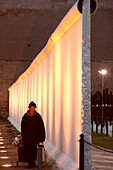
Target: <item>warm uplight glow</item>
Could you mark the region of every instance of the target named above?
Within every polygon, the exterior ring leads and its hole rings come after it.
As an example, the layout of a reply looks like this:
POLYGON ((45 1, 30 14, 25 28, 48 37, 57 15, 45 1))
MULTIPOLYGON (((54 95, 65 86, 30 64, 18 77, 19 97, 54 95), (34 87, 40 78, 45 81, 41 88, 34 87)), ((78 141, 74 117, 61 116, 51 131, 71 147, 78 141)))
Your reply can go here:
POLYGON ((4 144, 4 142, 0 142, 0 145, 4 144))
POLYGON ((1 156, 3 157, 0 157, 2 159, 8 159, 10 157, 5 156, 1 156))
POLYGON ((106 75, 107 74, 107 70, 103 69, 97 72, 101 73, 99 74, 106 75))
POLYGON ((3 141, 5 139, 0 138, 0 141, 3 141))
MULTIPOLYGON (((57 150, 61 150, 61 153, 65 149, 66 159, 70 158, 75 161, 75 164, 78 164, 79 160, 79 145, 78 140, 81 133, 82 127, 82 120, 81 116, 82 102, 81 104, 82 96, 82 81, 81 83, 82 75, 82 22, 83 18, 75 6, 69 12, 51 36, 43 50, 39 54, 34 60, 29 67, 18 79, 9 89, 9 116, 8 120, 18 129, 20 128, 21 118, 26 110, 30 101, 36 99, 36 103, 38 104, 38 109, 42 115, 47 129, 48 139, 51 143, 50 150, 53 143, 57 149, 55 154, 57 154, 57 150)), ((72 169, 76 169, 75 167, 72 169)))
POLYGON ((5 150, 0 150, 0 152, 4 153, 8 151, 5 150))
POLYGON ((4 164, 1 166, 6 167, 11 167, 13 165, 9 164, 4 164))
POLYGON ((6 147, 4 146, 0 146, 0 149, 4 149, 6 147))
POLYGON ((0 139, 3 139, 2 135, 1 137, 0 135, 0 139))

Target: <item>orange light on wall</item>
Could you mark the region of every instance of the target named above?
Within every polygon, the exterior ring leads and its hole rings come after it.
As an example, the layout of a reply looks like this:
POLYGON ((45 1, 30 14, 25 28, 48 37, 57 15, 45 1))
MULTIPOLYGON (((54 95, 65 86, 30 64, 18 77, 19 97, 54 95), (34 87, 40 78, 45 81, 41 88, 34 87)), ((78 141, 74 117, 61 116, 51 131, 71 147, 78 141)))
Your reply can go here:
POLYGON ((75 5, 68 15, 63 20, 55 31, 51 36, 46 46, 31 64, 24 74, 20 76, 18 80, 9 89, 10 96, 11 101, 9 106, 10 110, 9 116, 13 119, 12 121, 17 128, 17 124, 22 116, 23 112, 22 108, 25 108, 24 103, 27 109, 27 103, 35 99, 37 102, 38 107, 37 108, 39 112, 43 117, 46 126, 47 134, 47 140, 57 148, 61 152, 59 153, 64 153, 68 157, 72 159, 78 166, 79 156, 79 148, 78 139, 81 132, 81 72, 82 64, 81 60, 82 56, 82 15, 78 11, 75 5), (25 104, 24 100, 28 101, 25 104), (35 70, 37 72, 34 74, 35 70))

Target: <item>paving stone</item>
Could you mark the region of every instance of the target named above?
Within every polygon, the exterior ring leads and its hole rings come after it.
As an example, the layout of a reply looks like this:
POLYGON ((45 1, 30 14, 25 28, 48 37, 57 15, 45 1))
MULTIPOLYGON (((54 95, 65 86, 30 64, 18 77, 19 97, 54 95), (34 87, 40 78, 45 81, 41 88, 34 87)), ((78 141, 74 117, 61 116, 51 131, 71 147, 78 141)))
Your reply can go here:
MULTIPOLYGON (((0 117, 0 170, 4 169, 3 165, 6 164, 12 165, 11 166, 7 168, 11 170, 16 170, 27 169, 27 162, 19 162, 19 166, 17 168, 18 154, 17 150, 18 148, 16 146, 12 145, 12 143, 14 140, 14 139, 18 134, 19 133, 7 119, 2 119, 4 118, 0 117), (2 158, 4 156, 9 158, 4 159, 2 158), (1 147, 5 147, 6 148, 1 148, 1 147)), ((58 170, 58 168, 56 166, 53 162, 43 161, 42 164, 42 169, 45 170, 58 170)), ((36 161, 37 166, 35 167, 37 168, 32 168, 32 170, 38 169, 38 161, 36 161)))
MULTIPOLYGON (((4 144, 1 143, 0 146, 0 170, 4 170, 5 168, 1 166, 4 164, 9 164, 12 166, 7 168, 11 170, 16 170, 27 169, 27 163, 25 162, 19 162, 19 167, 16 166, 16 163, 18 159, 17 147, 15 147, 12 143, 14 139, 18 134, 18 132, 12 124, 6 119, 3 119, 0 115, 0 138, 1 142, 4 142, 4 144), (4 156, 10 157, 6 159, 2 159, 3 155, 4 156), (1 150, 5 150, 8 152, 1 152, 1 150), (1 148, 1 146, 3 146, 6 148, 1 148), (3 138, 1 138, 2 136, 3 138), (1 140, 3 139, 3 141, 1 140)), ((113 170, 113 153, 103 151, 96 148, 92 147, 92 165, 94 170, 113 170)), ((42 164, 42 166, 43 170, 59 170, 57 166, 54 163, 54 162, 43 161, 42 164)), ((32 170, 38 169, 38 167, 37 167, 32 170)), ((37 160, 36 163, 37 164, 38 164, 37 160)))
POLYGON ((113 170, 113 153, 109 153, 112 152, 113 152, 113 151, 110 150, 110 152, 108 151, 109 152, 101 150, 100 150, 96 148, 92 147, 92 164, 95 170, 113 170))

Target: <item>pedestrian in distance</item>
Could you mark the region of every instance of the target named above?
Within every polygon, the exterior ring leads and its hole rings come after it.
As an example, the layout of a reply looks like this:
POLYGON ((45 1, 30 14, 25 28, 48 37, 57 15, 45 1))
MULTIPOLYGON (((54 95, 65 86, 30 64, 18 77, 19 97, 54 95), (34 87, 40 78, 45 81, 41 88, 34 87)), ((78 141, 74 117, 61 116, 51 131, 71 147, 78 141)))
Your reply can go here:
POLYGON ((24 146, 24 151, 26 159, 28 163, 28 169, 34 168, 36 167, 36 163, 35 162, 37 158, 37 145, 39 145, 40 141, 42 144, 45 140, 45 129, 43 120, 40 114, 36 111, 36 107, 37 107, 35 103, 32 100, 29 104, 28 108, 29 108, 27 112, 23 115, 21 122, 21 128, 22 138, 24 146))

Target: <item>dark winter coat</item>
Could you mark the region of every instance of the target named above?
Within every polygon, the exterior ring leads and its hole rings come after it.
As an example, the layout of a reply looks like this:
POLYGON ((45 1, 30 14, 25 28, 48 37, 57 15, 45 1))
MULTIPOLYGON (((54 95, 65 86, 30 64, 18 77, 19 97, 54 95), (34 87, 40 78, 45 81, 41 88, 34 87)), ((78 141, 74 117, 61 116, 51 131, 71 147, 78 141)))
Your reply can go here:
POLYGON ((24 115, 22 118, 21 125, 21 130, 23 139, 23 143, 26 144, 39 144, 41 141, 41 143, 45 141, 45 129, 42 117, 41 116, 37 111, 36 114, 32 116, 31 116, 26 113, 24 115))

